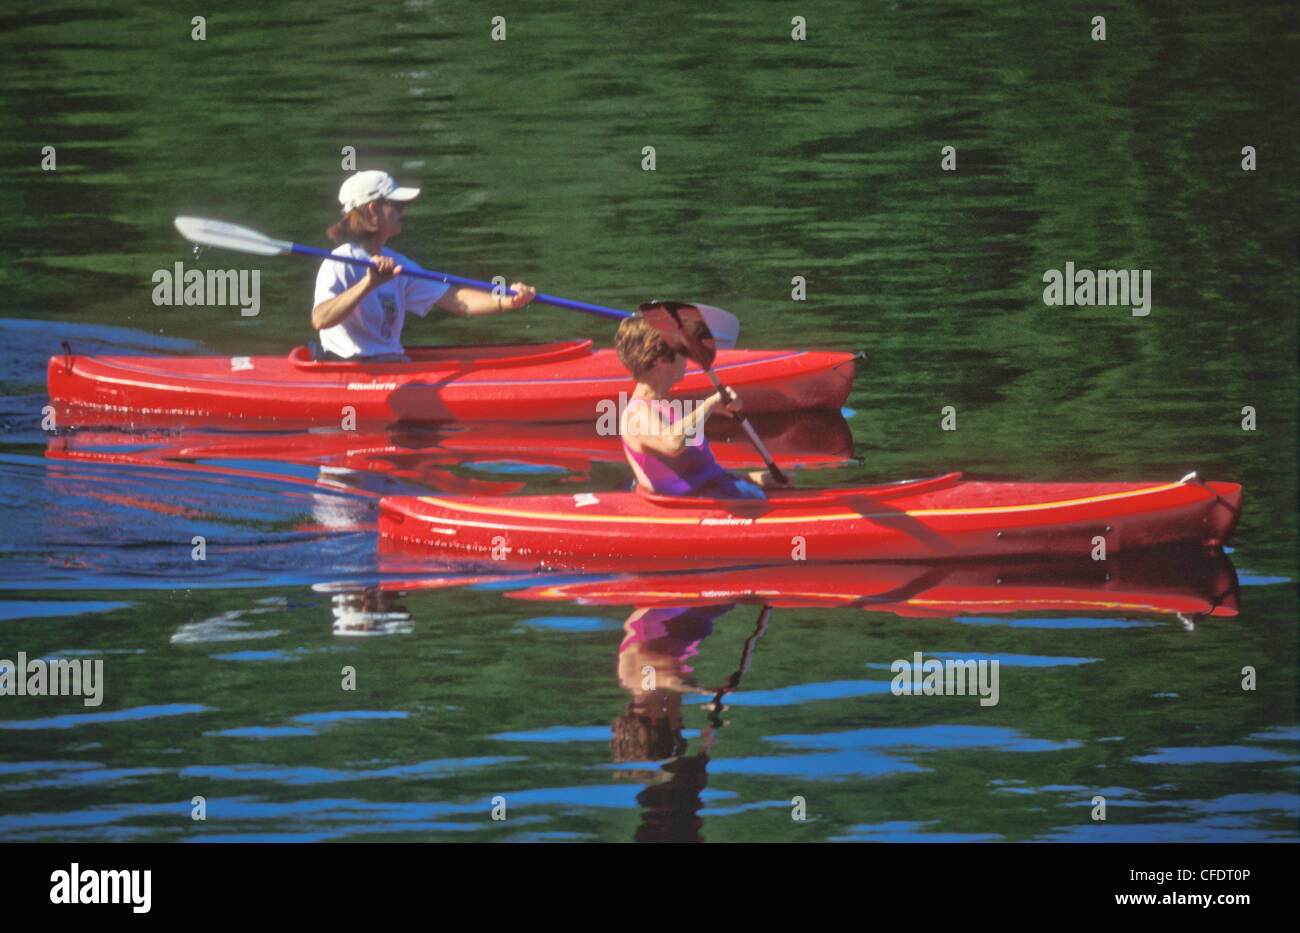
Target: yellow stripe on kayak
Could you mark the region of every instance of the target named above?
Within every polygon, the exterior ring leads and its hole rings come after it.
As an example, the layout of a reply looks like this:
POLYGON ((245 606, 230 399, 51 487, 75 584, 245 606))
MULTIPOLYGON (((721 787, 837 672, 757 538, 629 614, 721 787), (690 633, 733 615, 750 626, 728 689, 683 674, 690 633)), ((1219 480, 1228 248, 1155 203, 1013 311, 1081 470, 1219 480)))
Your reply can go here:
MULTIPOLYGON (((853 511, 813 515, 783 516, 758 516, 749 521, 738 520, 733 527, 745 527, 759 524, 798 523, 898 517, 929 517, 943 515, 975 515, 1008 513, 1063 508, 1146 495, 1182 488, 1186 484, 1175 482, 1158 486, 1075 499, 1031 504, 951 509, 927 509, 869 514, 853 511)), ((682 525, 699 525, 705 516, 681 517, 627 516, 545 512, 477 505, 435 497, 420 497, 419 501, 446 509, 511 518, 587 523, 682 525)), ((458 521, 447 517, 414 516, 431 521, 458 521)), ((728 527, 722 523, 715 527, 728 527)))

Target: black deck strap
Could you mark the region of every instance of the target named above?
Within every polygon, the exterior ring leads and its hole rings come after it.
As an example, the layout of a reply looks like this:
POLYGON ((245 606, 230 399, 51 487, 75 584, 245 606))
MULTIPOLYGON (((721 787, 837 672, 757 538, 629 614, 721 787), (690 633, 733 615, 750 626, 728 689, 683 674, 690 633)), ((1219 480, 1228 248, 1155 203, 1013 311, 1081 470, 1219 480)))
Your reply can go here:
POLYGON ((1194 628, 1200 621, 1213 615, 1215 610, 1231 595, 1240 593, 1240 584, 1235 581, 1218 595, 1212 596, 1210 600, 1211 606, 1209 611, 1191 614, 1178 613, 1178 617, 1189 630, 1194 628))
POLYGON ((71 374, 72 362, 72 353, 69 341, 65 340, 60 343, 65 352, 65 375, 71 374))
POLYGON ((832 367, 838 375, 844 375, 840 372, 840 368, 850 364, 856 365, 859 361, 864 361, 868 358, 865 349, 852 353, 851 359, 840 362, 836 364, 832 367))
POLYGON ((1218 608, 1229 596, 1240 594, 1240 585, 1236 578, 1234 572, 1232 584, 1226 588, 1223 592, 1213 597, 1211 611, 1205 615, 1212 615, 1214 610, 1218 608))
POLYGON ((1193 479, 1189 480, 1185 479, 1179 482, 1189 482, 1201 485, 1213 495, 1218 503, 1228 510, 1234 517, 1239 519, 1241 515, 1241 508, 1232 506, 1215 490, 1204 480, 1196 473, 1191 473, 1193 479))

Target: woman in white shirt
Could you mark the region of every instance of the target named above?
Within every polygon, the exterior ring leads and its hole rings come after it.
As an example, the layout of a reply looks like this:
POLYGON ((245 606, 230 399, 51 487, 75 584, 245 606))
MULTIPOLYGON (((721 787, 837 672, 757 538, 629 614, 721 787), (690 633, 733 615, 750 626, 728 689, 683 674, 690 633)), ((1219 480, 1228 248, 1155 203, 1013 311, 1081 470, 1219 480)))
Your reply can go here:
POLYGON ((319 332, 320 358, 382 362, 407 360, 400 338, 406 312, 425 316, 434 305, 450 313, 466 316, 493 314, 525 307, 536 295, 535 289, 519 281, 509 286, 515 295, 495 297, 491 292, 398 274, 403 270, 419 270, 414 262, 384 246, 388 240, 401 232, 402 207, 419 194, 419 188, 402 188, 384 171, 367 171, 355 173, 343 183, 338 196, 345 217, 328 231, 332 239, 340 244, 332 253, 372 260, 376 264, 368 268, 326 260, 322 264, 317 277, 312 325, 319 332))

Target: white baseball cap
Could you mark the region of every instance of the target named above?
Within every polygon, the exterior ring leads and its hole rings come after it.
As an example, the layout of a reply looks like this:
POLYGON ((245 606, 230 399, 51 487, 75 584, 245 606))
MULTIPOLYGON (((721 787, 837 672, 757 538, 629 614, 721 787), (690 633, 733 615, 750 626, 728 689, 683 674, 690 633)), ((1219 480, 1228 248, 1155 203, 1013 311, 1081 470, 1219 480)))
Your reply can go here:
POLYGON ((375 170, 357 172, 348 178, 342 185, 339 192, 339 200, 342 207, 342 213, 346 214, 358 207, 376 200, 410 201, 419 195, 420 188, 399 187, 393 178, 386 172, 375 170))

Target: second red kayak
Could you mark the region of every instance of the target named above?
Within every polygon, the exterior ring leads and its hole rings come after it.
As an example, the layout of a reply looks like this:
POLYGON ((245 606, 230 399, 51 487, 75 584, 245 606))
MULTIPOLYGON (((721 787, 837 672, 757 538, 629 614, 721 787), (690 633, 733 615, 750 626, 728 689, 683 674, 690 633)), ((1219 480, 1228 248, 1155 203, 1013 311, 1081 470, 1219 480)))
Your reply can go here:
POLYGON ((516 497, 386 497, 380 501, 380 549, 397 562, 414 555, 588 570, 731 565, 747 562, 956 559, 1031 555, 1081 558, 1167 544, 1221 547, 1229 538, 1241 510, 1242 488, 1234 483, 1204 483, 1193 474, 1169 483, 1017 483, 966 481, 956 472, 932 478, 884 485, 815 491, 774 489, 768 501, 677 498, 628 491, 516 497))
MULTIPOLYGON (((635 385, 611 349, 593 350, 590 339, 558 343, 410 348, 411 363, 314 362, 301 346, 285 357, 90 357, 73 354, 51 357, 46 374, 51 399, 66 410, 123 412, 124 421, 148 420, 149 416, 180 416, 199 421, 279 421, 337 425, 349 409, 358 422, 440 422, 460 420, 593 421, 635 385)), ((713 367, 725 382, 741 394, 747 413, 842 408, 854 378, 855 358, 850 353, 794 350, 723 350, 713 367)), ((684 379, 674 387, 674 398, 703 399, 715 391, 699 367, 689 364, 684 379)))

